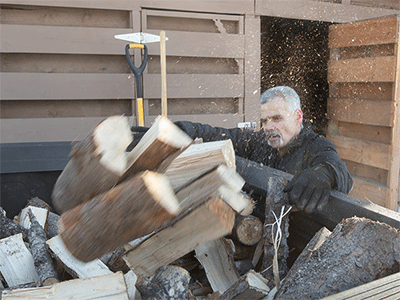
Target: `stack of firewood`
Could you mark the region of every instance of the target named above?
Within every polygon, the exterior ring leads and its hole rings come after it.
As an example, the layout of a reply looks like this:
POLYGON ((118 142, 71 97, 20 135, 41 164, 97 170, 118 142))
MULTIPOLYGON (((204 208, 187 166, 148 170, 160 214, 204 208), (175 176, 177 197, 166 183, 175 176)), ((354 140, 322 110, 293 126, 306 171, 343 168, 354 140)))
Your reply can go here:
POLYGON ((321 229, 305 248, 291 268, 287 266, 289 251, 287 242, 290 206, 283 191, 286 180, 278 176, 268 178, 265 220, 251 215, 253 204, 250 198, 241 191, 245 182, 235 170, 234 149, 230 140, 204 143, 193 141, 167 118, 160 116, 130 153, 125 152, 132 139, 126 117, 110 117, 99 124, 81 143, 74 145, 70 161, 58 179, 52 195, 57 214, 40 199, 32 199, 13 221, 1 213, 0 267, 3 299, 94 299, 98 298, 121 299, 268 299, 321 298, 395 272, 400 262, 400 233, 388 225, 359 218, 348 219, 339 224, 332 233, 325 228, 321 229), (386 242, 375 245, 379 237, 386 242))

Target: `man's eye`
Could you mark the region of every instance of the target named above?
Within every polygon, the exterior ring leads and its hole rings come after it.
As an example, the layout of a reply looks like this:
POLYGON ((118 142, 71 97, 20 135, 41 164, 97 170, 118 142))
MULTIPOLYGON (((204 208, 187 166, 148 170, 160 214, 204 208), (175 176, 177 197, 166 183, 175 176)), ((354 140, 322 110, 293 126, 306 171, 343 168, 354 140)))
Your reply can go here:
POLYGON ((277 122, 281 120, 283 118, 280 116, 275 116, 271 119, 275 122, 277 122))

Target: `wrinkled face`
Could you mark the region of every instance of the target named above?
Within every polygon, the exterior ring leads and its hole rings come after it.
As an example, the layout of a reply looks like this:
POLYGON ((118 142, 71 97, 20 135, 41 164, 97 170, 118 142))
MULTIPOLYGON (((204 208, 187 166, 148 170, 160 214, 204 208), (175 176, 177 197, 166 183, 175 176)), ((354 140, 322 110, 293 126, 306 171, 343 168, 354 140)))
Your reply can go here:
POLYGON ((275 97, 268 102, 261 105, 261 125, 267 136, 269 145, 274 148, 281 148, 285 146, 296 136, 300 133, 303 116, 302 110, 298 109, 293 112, 285 103, 281 97, 275 97))

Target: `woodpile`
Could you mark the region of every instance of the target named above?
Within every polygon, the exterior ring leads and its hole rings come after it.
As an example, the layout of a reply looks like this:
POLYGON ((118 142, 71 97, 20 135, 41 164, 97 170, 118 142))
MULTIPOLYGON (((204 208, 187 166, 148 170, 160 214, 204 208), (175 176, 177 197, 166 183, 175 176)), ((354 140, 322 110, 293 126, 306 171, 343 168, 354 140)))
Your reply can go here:
POLYGON ((0 214, 0 267, 3 299, 67 299, 77 297, 81 299, 220 299, 317 299, 344 291, 400 271, 400 233, 390 225, 356 217, 343 220, 332 232, 324 227, 316 234, 290 268, 287 263, 290 250, 287 243, 290 207, 283 189, 289 179, 278 172, 265 180, 266 206, 263 220, 252 215, 253 201, 241 191, 246 182, 236 170, 236 160, 231 140, 203 143, 194 142, 165 117, 160 117, 131 152, 124 152, 131 141, 125 117, 112 117, 103 121, 80 143, 75 145, 71 153, 71 160, 61 174, 54 188, 53 197, 58 214, 39 198, 32 199, 14 220, 7 218, 4 212, 0 214))

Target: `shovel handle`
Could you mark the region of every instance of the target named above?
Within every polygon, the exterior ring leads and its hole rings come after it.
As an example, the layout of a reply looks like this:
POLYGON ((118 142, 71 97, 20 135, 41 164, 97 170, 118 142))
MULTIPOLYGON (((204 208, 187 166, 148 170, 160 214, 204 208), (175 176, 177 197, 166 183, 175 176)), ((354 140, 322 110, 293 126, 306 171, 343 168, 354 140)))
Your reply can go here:
POLYGON ((125 48, 127 62, 131 70, 134 74, 136 79, 137 89, 137 97, 139 98, 143 98, 142 87, 141 80, 142 74, 147 64, 148 54, 148 50, 146 45, 142 44, 127 44, 125 48), (144 56, 141 65, 138 67, 135 66, 131 58, 129 50, 135 48, 144 49, 144 56))

